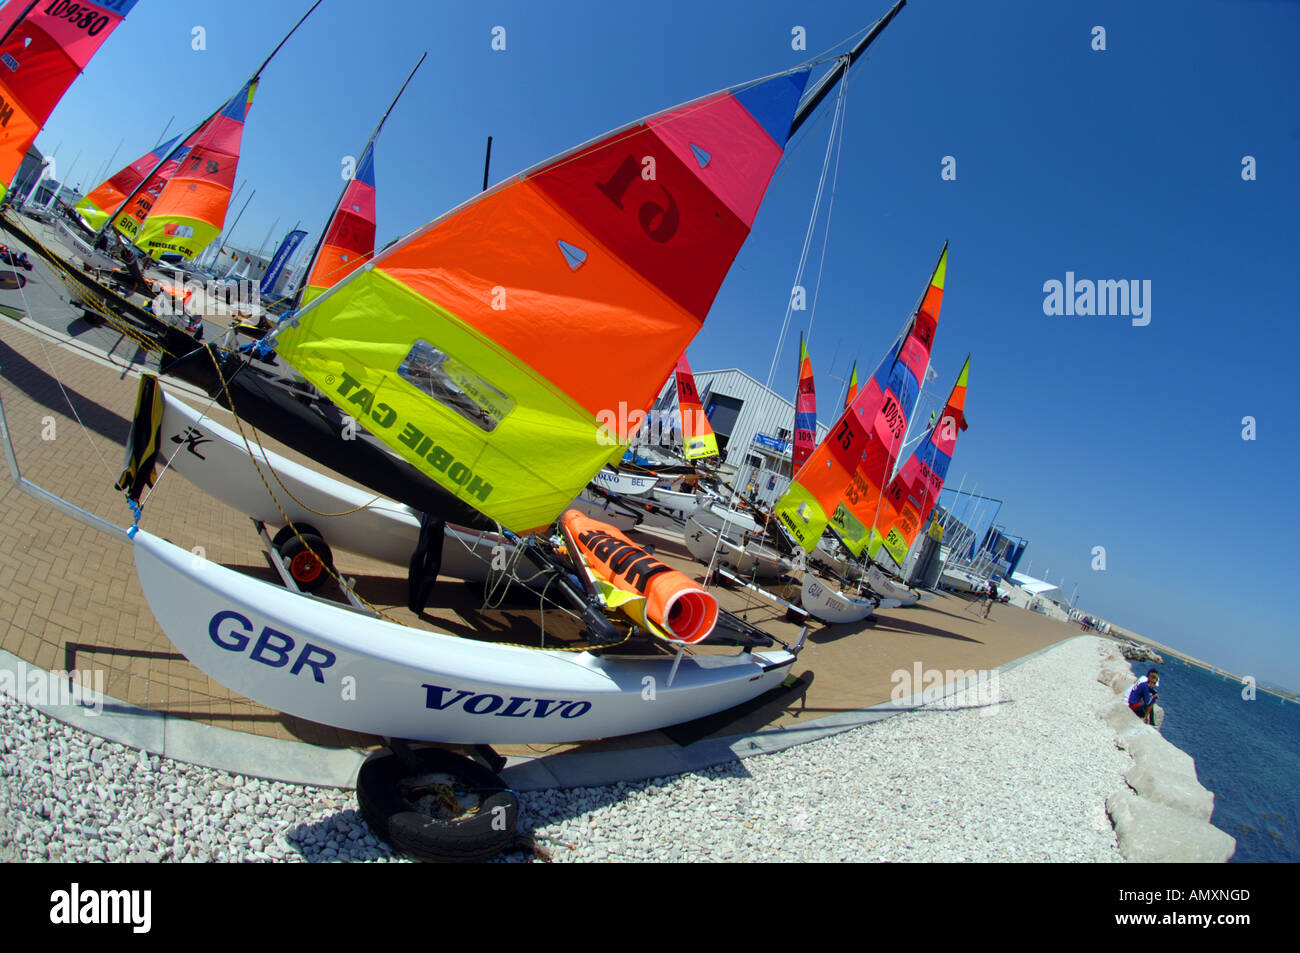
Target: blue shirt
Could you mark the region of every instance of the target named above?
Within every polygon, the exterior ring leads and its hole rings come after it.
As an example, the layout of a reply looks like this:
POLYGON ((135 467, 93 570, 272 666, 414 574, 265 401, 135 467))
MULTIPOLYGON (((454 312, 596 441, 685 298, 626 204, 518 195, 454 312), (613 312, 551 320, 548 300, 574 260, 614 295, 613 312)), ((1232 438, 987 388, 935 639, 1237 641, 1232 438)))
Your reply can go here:
POLYGON ((1129 707, 1139 704, 1145 706, 1152 703, 1154 693, 1148 681, 1144 677, 1131 691, 1128 698, 1128 703, 1129 707))

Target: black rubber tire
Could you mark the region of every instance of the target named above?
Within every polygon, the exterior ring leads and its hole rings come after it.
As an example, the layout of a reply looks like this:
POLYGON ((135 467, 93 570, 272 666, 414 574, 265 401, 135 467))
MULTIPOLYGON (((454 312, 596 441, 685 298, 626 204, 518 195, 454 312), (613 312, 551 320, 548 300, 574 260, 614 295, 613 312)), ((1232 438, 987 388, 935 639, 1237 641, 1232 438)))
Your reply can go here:
POLYGON ((300 590, 304 592, 315 592, 331 578, 330 574, 333 570, 332 552, 323 539, 318 535, 299 528, 298 535, 292 535, 278 547, 280 554, 289 564, 289 570, 300 590), (313 556, 324 562, 324 566, 320 566, 313 556), (330 572, 326 571, 325 567, 329 567, 330 572))
POLYGON ((357 796, 362 815, 377 836, 415 859, 427 862, 475 862, 490 859, 509 847, 514 840, 518 821, 518 800, 498 775, 469 758, 439 748, 426 748, 413 751, 419 770, 411 772, 398 756, 390 753, 370 758, 361 767, 357 782, 357 796), (402 780, 411 776, 434 773, 451 775, 461 784, 480 793, 481 803, 477 814, 458 820, 440 820, 415 809, 398 788, 402 780))

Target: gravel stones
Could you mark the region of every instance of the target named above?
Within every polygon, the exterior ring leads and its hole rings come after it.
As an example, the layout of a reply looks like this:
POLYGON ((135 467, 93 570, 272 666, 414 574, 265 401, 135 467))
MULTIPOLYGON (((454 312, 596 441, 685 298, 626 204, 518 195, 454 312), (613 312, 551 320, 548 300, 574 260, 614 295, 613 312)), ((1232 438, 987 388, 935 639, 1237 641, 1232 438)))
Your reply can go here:
MULTIPOLYGON (((553 861, 1122 861, 1105 805, 1133 764, 1098 713, 1116 697, 1098 681, 1098 639, 1075 638, 999 676, 1000 703, 989 705, 984 695, 954 695, 938 703, 815 742, 685 775, 593 788, 531 792, 521 797, 520 827, 553 861)), ((387 861, 403 859, 375 836, 358 813, 355 793, 261 780, 167 760, 85 734, 0 694, 0 861, 387 861)), ((531 860, 532 852, 517 851, 502 860, 531 860)))

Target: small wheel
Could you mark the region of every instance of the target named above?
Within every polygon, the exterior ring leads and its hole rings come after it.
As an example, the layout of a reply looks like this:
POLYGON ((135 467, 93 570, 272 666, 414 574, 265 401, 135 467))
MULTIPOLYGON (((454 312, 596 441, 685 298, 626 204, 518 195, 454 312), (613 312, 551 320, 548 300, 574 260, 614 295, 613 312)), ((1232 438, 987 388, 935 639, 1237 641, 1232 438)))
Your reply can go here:
POLYGON ((394 753, 371 758, 362 765, 357 782, 358 803, 363 817, 377 835, 414 858, 429 862, 470 862, 487 860, 509 847, 514 838, 518 820, 518 798, 496 774, 476 762, 443 749, 427 748, 413 751, 418 766, 414 774, 394 753))
POLYGON ((278 548, 281 556, 287 561, 289 573, 302 592, 313 592, 320 588, 330 577, 325 567, 333 568, 332 553, 324 540, 318 535, 300 530, 298 534, 290 537, 278 548))

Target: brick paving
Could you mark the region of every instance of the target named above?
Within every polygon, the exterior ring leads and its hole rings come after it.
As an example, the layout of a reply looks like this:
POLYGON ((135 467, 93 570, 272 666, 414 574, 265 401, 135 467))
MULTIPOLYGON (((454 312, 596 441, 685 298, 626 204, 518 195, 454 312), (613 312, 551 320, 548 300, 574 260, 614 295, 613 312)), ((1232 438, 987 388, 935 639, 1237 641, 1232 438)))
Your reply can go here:
MULTIPOLYGON (((129 547, 38 503, 6 479, 0 487, 0 647, 44 668, 103 668, 107 694, 149 709, 251 733, 330 746, 368 746, 377 739, 307 722, 260 706, 216 684, 179 654, 156 624, 139 588, 129 547)), ((27 300, 47 309, 65 308, 76 340, 62 343, 9 316, 0 316, 0 390, 22 472, 29 480, 120 526, 132 520, 121 493, 115 490, 138 380, 118 352, 104 359, 106 333, 77 326, 75 311, 35 283, 27 300)), ((920 662, 928 669, 980 669, 994 667, 1075 634, 1070 627, 1012 607, 996 607, 992 622, 980 621, 960 597, 940 595, 916 609, 878 612, 876 625, 815 627, 797 667, 809 684, 802 698, 783 700, 725 725, 724 734, 804 721, 889 700, 892 673, 920 662)), ((146 504, 142 526, 186 548, 202 546, 206 558, 273 580, 247 518, 196 489, 177 474, 165 474, 146 504)), ((404 585, 390 584, 395 568, 349 555, 339 560, 341 570, 360 579, 359 591, 402 622, 454 632, 489 629, 511 641, 527 641, 537 605, 529 599, 503 611, 482 611, 481 592, 468 585, 440 585, 439 605, 419 620, 404 608, 404 585)), ((773 608, 747 593, 723 592, 719 601, 781 638, 792 641, 799 631, 773 608)), ((703 568, 689 560, 684 548, 655 538, 659 556, 698 578, 703 568)), ((581 745, 582 750, 668 742, 665 734, 655 733, 581 745)), ((502 746, 504 753, 543 753, 576 746, 502 746)), ((304 458, 268 440, 266 446, 301 462, 304 458)), ((14 309, 17 296, 9 292, 1 302, 14 309)), ((206 399, 187 398, 193 406, 206 406, 206 399)))

